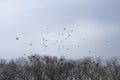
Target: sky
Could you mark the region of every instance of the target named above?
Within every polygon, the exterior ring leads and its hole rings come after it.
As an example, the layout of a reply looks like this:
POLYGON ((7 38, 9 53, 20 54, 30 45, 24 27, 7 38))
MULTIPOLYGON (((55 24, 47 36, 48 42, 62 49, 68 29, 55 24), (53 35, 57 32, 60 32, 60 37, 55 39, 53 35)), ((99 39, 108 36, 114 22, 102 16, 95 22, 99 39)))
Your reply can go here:
POLYGON ((46 55, 56 56, 60 57, 61 56, 65 56, 66 58, 70 58, 77 59, 83 57, 91 56, 92 57, 98 57, 107 58, 115 56, 120 56, 120 42, 119 44, 120 38, 120 8, 120 0, 1 0, 0 3, 0 58, 9 59, 21 57, 26 57, 33 54, 46 55), (18 40, 15 38, 19 38, 18 40))

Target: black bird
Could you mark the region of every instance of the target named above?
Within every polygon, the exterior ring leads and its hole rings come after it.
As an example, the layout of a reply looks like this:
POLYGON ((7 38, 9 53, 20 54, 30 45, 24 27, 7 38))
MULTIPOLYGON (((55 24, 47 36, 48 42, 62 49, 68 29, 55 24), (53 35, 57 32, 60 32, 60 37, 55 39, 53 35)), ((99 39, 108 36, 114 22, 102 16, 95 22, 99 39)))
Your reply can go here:
POLYGON ((73 30, 70 31, 73 32, 73 30))
POLYGON ((38 57, 37 60, 38 61, 39 61, 38 57))
POLYGON ((63 45, 62 47, 64 47, 63 45))
POLYGON ((69 48, 66 49, 69 50, 69 48))
POLYGON ((46 32, 49 34, 51 32, 46 32))
POLYGON ((16 39, 19 40, 18 36, 16 39))
POLYGON ((71 64, 69 61, 68 63, 69 67, 71 64))
POLYGON ((42 37, 42 41, 45 41, 44 37, 43 39, 42 37))
POLYGON ((98 67, 100 63, 97 63, 96 66, 98 67))
POLYGON ((47 47, 47 45, 44 46, 47 47))
POLYGON ((45 43, 42 43, 43 46, 45 43))
POLYGON ((66 30, 66 28, 63 29, 66 30))
POLYGON ((57 50, 60 51, 60 49, 57 50))
POLYGON ((32 60, 29 61, 32 62, 32 60))
POLYGON ((109 43, 109 41, 105 41, 105 43, 109 43))
POLYGON ((85 40, 85 38, 82 39, 85 40))
POLYGON ((72 35, 67 35, 70 36, 72 35))
POLYGON ((45 40, 46 43, 48 40, 45 40))
POLYGON ((31 56, 34 58, 35 60, 35 56, 31 56))
POLYGON ((106 69, 106 67, 103 67, 103 69, 106 69))
POLYGON ((58 42, 58 40, 55 41, 58 42))
POLYGON ((32 46, 34 44, 31 43, 28 45, 32 46))
POLYGON ((61 58, 60 61, 61 61, 65 60, 61 58))
POLYGON ((66 41, 68 38, 65 38, 66 41))
POLYGON ((89 51, 90 54, 92 51, 89 51))
POLYGON ((80 45, 76 46, 79 47, 80 47, 80 45))

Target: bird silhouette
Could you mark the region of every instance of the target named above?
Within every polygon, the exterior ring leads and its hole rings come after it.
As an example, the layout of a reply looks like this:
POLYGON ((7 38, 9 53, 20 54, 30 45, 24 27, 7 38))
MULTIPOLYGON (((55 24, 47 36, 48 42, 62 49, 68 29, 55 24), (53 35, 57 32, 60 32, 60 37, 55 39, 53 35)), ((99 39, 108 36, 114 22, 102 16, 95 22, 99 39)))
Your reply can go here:
POLYGON ((92 51, 89 51, 90 54, 92 51))
POLYGON ((19 40, 18 36, 16 39, 17 40, 19 40))
POLYGON ((63 45, 62 47, 64 47, 63 45))
POLYGON ((32 62, 32 60, 29 61, 32 62))
POLYGON ((47 47, 47 45, 44 46, 47 47))
POLYGON ((67 35, 70 36, 72 35, 67 35))
POLYGON ((46 32, 49 34, 51 32, 46 32))
POLYGON ((34 58, 35 58, 35 56, 31 56, 34 58))
POLYGON ((58 42, 58 40, 55 41, 58 42))
POLYGON ((65 38, 66 41, 68 38, 65 38))
POLYGON ((109 41, 105 41, 105 43, 109 43, 109 41))
POLYGON ((70 31, 73 32, 73 30, 70 31))
POLYGON ((97 63, 96 66, 98 67, 100 63, 97 63))
POLYGON ((65 49, 68 50, 69 50, 69 48, 65 49))
POLYGON ((42 43, 43 46, 45 43, 42 43))
POLYGON ((30 43, 29 46, 32 46, 34 44, 30 43))
POLYGON ((76 46, 79 47, 80 47, 80 45, 76 46))
POLYGON ((44 37, 43 39, 42 37, 42 41, 45 41, 44 37))
POLYGON ((84 37, 83 40, 86 40, 84 37))
POLYGON ((39 61, 38 57, 36 60, 39 61))
POLYGON ((57 47, 60 48, 60 46, 57 47))
POLYGON ((63 29, 66 30, 66 28, 63 29))

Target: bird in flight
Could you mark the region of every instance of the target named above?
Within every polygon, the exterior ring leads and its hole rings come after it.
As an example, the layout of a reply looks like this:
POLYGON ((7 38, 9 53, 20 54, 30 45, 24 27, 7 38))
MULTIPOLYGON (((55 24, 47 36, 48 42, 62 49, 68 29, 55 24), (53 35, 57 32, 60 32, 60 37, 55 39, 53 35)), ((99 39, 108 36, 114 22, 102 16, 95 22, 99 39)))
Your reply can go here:
POLYGON ((79 47, 80 47, 80 45, 76 46, 79 47))
POLYGON ((64 33, 60 34, 63 35, 64 35, 64 33))
POLYGON ((66 41, 68 38, 65 38, 66 41))
POLYGON ((109 43, 109 41, 105 41, 105 43, 109 43))
POLYGON ((63 29, 66 30, 66 28, 63 29))
POLYGON ((86 40, 84 37, 83 40, 86 40))
POLYGON ((65 49, 68 50, 69 50, 69 48, 65 49))
POLYGON ((92 51, 89 51, 89 53, 92 53, 92 51))
POLYGON ((49 34, 51 32, 46 32, 49 34))
POLYGON ((44 46, 47 47, 47 45, 44 46))
POLYGON ((19 40, 18 36, 16 39, 17 40, 19 40))
POLYGON ((63 45, 62 47, 64 47, 63 45))
POLYGON ((60 51, 60 49, 57 50, 60 51))
POLYGON ((73 32, 73 30, 70 31, 73 32))
POLYGON ((55 41, 58 42, 58 40, 55 41))
POLYGON ((43 39, 42 37, 42 41, 45 41, 44 37, 43 39))
POLYGON ((42 43, 43 46, 45 43, 42 43))
POLYGON ((31 43, 28 45, 32 46, 34 44, 31 43))
POLYGON ((72 35, 67 35, 70 36, 72 35))

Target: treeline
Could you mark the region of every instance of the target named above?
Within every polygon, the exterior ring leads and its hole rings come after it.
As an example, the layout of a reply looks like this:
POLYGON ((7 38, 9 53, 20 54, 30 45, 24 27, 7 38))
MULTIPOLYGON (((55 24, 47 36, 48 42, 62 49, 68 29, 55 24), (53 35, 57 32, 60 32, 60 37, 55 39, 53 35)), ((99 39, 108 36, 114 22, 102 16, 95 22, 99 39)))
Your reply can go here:
POLYGON ((32 56, 28 56, 28 58, 20 58, 8 61, 1 59, 0 62, 0 80, 120 80, 120 58, 116 57, 111 58, 106 60, 103 60, 99 58, 91 58, 89 57, 75 60, 69 59, 67 59, 63 57, 59 58, 51 56, 50 56, 30 55, 32 56))

